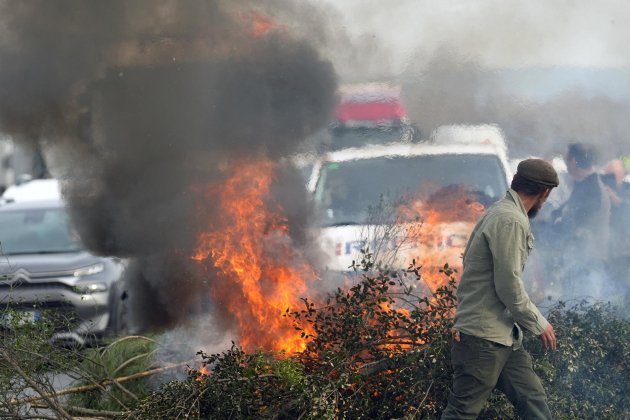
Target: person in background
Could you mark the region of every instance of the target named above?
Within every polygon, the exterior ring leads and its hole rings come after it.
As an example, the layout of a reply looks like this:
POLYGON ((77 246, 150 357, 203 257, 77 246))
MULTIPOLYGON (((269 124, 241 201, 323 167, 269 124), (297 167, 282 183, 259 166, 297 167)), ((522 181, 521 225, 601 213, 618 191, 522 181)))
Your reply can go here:
POLYGON ((609 256, 610 218, 611 200, 608 192, 595 168, 596 157, 594 147, 583 143, 572 143, 568 147, 565 159, 567 170, 574 182, 573 189, 568 199, 553 215, 554 223, 553 228, 556 235, 555 242, 561 245, 565 250, 562 255, 564 259, 561 265, 569 268, 564 277, 563 294, 564 299, 590 296, 601 299, 606 297, 608 281, 607 266, 609 256))
POLYGON ((613 159, 605 164, 600 171, 602 182, 615 193, 616 198, 612 197, 613 203, 620 201, 620 194, 624 183, 624 179, 626 175, 626 171, 623 162, 619 159, 613 159))
POLYGON ((503 392, 514 405, 521 418, 551 419, 551 414, 546 401, 546 395, 539 378, 533 370, 531 356, 522 346, 522 327, 539 336, 545 348, 555 349, 557 345, 553 327, 531 301, 523 286, 522 273, 527 259, 533 247, 533 237, 529 221, 540 209, 554 187, 559 186, 559 178, 552 165, 542 159, 528 159, 520 162, 510 188, 503 199, 491 206, 477 223, 468 241, 463 258, 463 273, 458 287, 451 359, 454 371, 453 386, 446 408, 442 414, 442 419, 475 419, 495 387, 503 392))
POLYGON ((614 286, 614 295, 610 297, 613 302, 619 304, 625 311, 626 316, 630 316, 630 269, 630 184, 623 182, 626 174, 623 162, 617 158, 607 163, 602 169, 601 178, 609 195, 611 202, 610 227, 609 250, 609 272, 611 281, 614 286))

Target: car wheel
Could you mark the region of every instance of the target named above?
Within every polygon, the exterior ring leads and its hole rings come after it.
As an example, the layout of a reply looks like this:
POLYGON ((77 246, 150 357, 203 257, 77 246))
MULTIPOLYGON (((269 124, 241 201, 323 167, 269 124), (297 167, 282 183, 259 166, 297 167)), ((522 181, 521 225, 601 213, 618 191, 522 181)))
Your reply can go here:
POLYGON ((121 291, 116 285, 112 291, 112 298, 110 306, 110 317, 109 330, 111 335, 127 335, 129 332, 128 321, 127 295, 126 291, 121 291))

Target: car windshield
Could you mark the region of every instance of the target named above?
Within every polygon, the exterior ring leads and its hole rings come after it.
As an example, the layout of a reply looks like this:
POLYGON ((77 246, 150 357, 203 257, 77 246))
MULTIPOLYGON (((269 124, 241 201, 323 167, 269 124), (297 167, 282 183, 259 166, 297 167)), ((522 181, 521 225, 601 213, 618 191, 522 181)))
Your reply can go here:
POLYGON ((411 194, 433 195, 459 188, 474 194, 475 200, 486 206, 500 198, 506 192, 507 184, 505 173, 498 157, 490 154, 442 154, 434 155, 384 157, 328 163, 323 166, 315 194, 315 199, 323 210, 326 225, 363 224, 367 222, 370 211, 385 202, 399 203, 411 194))
POLYGON ((0 240, 1 250, 4 255, 57 253, 76 252, 82 249, 82 245, 79 239, 70 226, 68 214, 63 208, 45 208, 43 209, 25 209, 0 212, 0 240))
POLYGON ((398 124, 396 125, 386 125, 371 127, 338 127, 331 130, 330 150, 339 150, 344 148, 359 147, 368 144, 382 144, 394 142, 400 142, 411 141, 412 134, 412 130, 409 126, 398 124))

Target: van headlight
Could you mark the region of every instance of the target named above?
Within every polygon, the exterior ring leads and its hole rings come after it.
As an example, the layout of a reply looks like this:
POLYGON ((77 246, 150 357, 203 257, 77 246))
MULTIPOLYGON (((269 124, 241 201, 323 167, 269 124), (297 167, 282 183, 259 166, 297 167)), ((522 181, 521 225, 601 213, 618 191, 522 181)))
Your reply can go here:
POLYGON ((73 274, 75 278, 76 277, 82 277, 94 275, 103 272, 105 267, 103 263, 98 263, 93 265, 85 267, 75 270, 73 274))

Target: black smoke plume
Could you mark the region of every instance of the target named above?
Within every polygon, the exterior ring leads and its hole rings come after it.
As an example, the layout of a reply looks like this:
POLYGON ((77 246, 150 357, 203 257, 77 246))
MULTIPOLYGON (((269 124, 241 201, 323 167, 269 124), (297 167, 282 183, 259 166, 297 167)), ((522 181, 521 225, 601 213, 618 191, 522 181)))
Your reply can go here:
MULTIPOLYGON (((0 130, 17 138, 46 139, 58 165, 75 225, 89 249, 100 254, 132 258, 126 275, 132 322, 138 329, 172 326, 203 310, 202 292, 208 281, 220 281, 220 277, 198 272, 189 259, 199 227, 207 222, 198 215, 212 215, 214 202, 199 203, 192 187, 220 181, 225 167, 246 156, 261 156, 278 160, 296 150, 301 140, 327 124, 335 102, 336 79, 332 65, 321 57, 317 48, 291 31, 305 12, 296 6, 284 11, 280 21, 271 13, 279 2, 186 1, 98 0, 4 0, 0 4, 0 130)), ((302 181, 289 167, 280 172, 269 200, 286 209, 292 236, 298 246, 305 245, 310 211, 302 181)))

